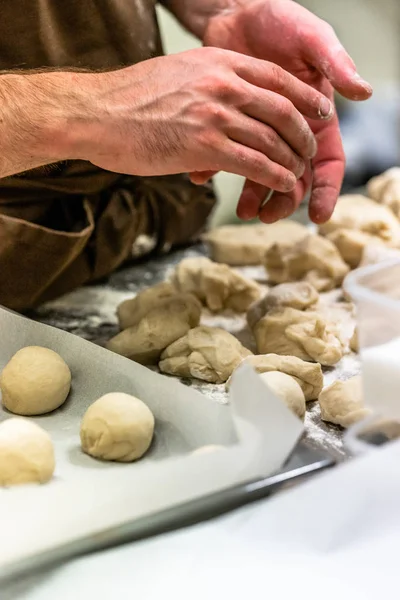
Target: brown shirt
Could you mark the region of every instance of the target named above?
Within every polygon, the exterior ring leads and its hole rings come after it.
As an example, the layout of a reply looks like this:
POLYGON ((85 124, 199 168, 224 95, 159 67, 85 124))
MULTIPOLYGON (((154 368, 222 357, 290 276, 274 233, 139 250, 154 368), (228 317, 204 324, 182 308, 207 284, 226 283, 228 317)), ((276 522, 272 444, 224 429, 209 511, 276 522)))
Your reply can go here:
MULTIPOLYGON (((48 168, 39 169, 0 180, 0 303, 16 309, 23 309, 71 289, 85 282, 104 276, 130 257, 133 241, 143 234, 153 236, 156 248, 160 250, 173 244, 185 242, 197 234, 202 227, 213 205, 214 199, 210 187, 194 187, 185 176, 141 178, 123 176, 100 169, 84 161, 71 161, 48 168)), ((163 53, 155 12, 155 0, 2 0, 0 26, 0 70, 54 67, 60 68, 113 69, 134 64, 163 53)))

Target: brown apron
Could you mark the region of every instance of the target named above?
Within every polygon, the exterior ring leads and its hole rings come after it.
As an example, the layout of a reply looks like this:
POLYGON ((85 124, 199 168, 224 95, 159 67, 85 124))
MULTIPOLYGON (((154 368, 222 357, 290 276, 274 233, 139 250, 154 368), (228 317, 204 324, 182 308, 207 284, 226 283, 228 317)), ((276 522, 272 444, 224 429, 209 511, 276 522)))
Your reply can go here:
MULTIPOLYGON (((150 239, 152 249, 162 251, 195 238, 203 226, 214 204, 214 196, 210 186, 193 186, 186 176, 143 178, 120 175, 100 169, 85 161, 69 161, 0 180, 0 304, 20 311, 68 291, 82 284, 105 276, 126 260, 140 253, 141 240, 150 239)), ((112 69, 133 64, 163 53, 154 8, 155 0, 1 0, 0 39, 0 69, 55 67, 66 68, 112 69)))

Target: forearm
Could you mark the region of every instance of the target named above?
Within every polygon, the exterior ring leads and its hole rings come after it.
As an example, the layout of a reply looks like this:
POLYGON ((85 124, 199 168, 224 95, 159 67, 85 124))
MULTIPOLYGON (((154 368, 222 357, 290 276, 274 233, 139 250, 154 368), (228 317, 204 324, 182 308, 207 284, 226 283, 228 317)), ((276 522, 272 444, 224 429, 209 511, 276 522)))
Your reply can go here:
POLYGON ((79 79, 82 75, 64 72, 26 74, 14 73, 0 75, 0 178, 62 160, 79 157, 74 155, 74 136, 80 134, 85 116, 84 95, 80 90, 79 79))
POLYGON ((200 39, 203 39, 203 35, 208 23, 209 19, 217 14, 247 3, 253 0, 161 0, 161 3, 172 12, 181 23, 192 33, 200 39))

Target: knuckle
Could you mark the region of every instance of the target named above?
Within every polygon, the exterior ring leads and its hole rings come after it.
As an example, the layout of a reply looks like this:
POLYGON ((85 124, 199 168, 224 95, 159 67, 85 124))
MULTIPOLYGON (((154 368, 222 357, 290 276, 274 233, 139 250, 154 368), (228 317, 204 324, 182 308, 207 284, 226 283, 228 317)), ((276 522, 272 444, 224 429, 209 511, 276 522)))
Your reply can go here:
POLYGON ((215 126, 219 127, 223 126, 227 124, 229 120, 229 116, 228 112, 225 107, 217 103, 212 104, 208 104, 206 108, 208 115, 208 120, 215 126))
POLYGON ((278 65, 271 63, 269 69, 270 67, 270 73, 275 86, 279 89, 283 87, 287 79, 285 71, 278 65))
POLYGON ((294 117, 294 107, 292 103, 287 99, 285 98, 281 98, 278 105, 277 104, 277 109, 278 113, 281 118, 286 120, 295 118, 294 117))

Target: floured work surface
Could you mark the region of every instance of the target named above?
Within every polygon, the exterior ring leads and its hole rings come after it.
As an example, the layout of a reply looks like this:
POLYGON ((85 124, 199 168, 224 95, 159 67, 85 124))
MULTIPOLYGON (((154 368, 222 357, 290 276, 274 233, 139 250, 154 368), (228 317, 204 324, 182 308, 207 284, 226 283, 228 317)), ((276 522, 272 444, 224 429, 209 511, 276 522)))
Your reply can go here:
MULTIPOLYGON (((82 288, 40 308, 31 316, 40 321, 60 328, 102 345, 118 332, 116 313, 117 305, 145 288, 164 281, 169 272, 184 258, 204 255, 205 251, 201 244, 187 249, 125 268, 111 276, 106 283, 82 288)), ((326 451, 336 460, 345 459, 346 453, 343 444, 343 431, 340 427, 321 421, 318 402, 307 402, 304 441, 310 447, 326 451)), ((204 311, 201 323, 213 326, 220 326, 235 335, 248 349, 253 349, 253 338, 246 324, 245 315, 238 316, 233 313, 213 315, 204 311)), ((338 321, 343 322, 343 327, 354 328, 354 320, 345 303, 340 303, 340 290, 321 294, 321 299, 327 310, 338 321)), ((360 372, 359 358, 354 354, 347 354, 335 368, 324 368, 325 386, 337 379, 346 379, 360 372)), ((183 383, 205 394, 218 403, 226 403, 228 399, 224 384, 216 385, 196 380, 184 379, 183 383)), ((264 268, 255 266, 236 269, 247 276, 262 282, 265 278, 264 268)))

